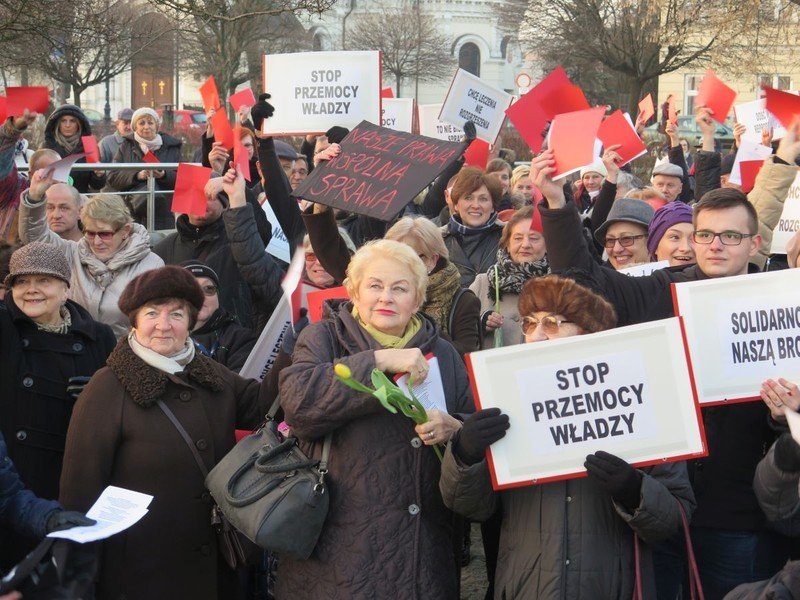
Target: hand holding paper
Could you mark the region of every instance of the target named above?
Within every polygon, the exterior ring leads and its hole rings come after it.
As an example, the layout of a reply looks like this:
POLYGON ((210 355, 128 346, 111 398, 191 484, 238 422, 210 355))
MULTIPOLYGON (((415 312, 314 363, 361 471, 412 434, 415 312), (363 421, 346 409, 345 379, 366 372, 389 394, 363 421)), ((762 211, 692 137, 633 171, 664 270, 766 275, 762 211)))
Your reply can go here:
POLYGON ((773 418, 781 421, 785 420, 785 413, 790 411, 796 414, 800 407, 800 392, 797 385, 783 378, 778 378, 778 380, 768 379, 763 382, 760 392, 761 397, 769 409, 773 418))
POLYGON ((553 181, 552 177, 556 170, 554 151, 550 148, 531 160, 531 178, 536 187, 540 190, 548 201, 550 208, 560 208, 564 206, 565 202, 563 187, 558 183, 553 181))

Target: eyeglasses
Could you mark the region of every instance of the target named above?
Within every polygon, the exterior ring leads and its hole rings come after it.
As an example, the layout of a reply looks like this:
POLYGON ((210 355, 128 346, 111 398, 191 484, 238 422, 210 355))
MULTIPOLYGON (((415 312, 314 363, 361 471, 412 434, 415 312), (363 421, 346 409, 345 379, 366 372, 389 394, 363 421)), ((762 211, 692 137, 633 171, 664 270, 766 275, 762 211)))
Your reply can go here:
POLYGON ((93 231, 86 229, 83 232, 84 237, 89 241, 93 240, 96 236, 100 238, 103 242, 107 242, 111 240, 115 234, 120 230, 118 229, 111 231, 93 231))
POLYGON ((216 285, 210 284, 209 285, 205 285, 201 286, 202 292, 203 290, 204 295, 209 297, 213 296, 218 293, 218 288, 216 285))
POLYGON ((604 243, 604 247, 609 250, 613 248, 617 242, 623 247, 629 247, 633 245, 636 240, 646 237, 646 234, 639 234, 641 235, 629 236, 624 236, 617 238, 613 238, 607 237, 604 243))
POLYGON ((573 322, 565 319, 559 319, 555 316, 551 314, 544 317, 540 320, 532 316, 527 316, 523 318, 522 328, 524 333, 528 335, 532 334, 541 323, 542 328, 545 333, 549 335, 554 335, 558 333, 561 325, 565 323, 571 323, 573 322))
POLYGON ((693 232, 692 237, 695 243, 704 245, 708 245, 712 243, 716 237, 719 237, 721 244, 729 246, 739 246, 742 242, 743 238, 750 238, 755 236, 757 234, 746 234, 734 231, 726 231, 719 233, 706 230, 701 230, 693 232))

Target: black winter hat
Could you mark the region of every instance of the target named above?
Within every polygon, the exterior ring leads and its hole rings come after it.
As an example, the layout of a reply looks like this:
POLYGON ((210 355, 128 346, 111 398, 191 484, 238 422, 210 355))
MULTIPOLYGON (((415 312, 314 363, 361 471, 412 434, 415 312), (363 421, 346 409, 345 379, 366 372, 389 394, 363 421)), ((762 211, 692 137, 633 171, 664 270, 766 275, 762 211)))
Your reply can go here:
POLYGON ((186 301, 200 311, 204 302, 204 294, 195 277, 185 268, 175 265, 170 265, 144 272, 130 281, 123 291, 118 301, 118 305, 123 314, 129 315, 150 301, 161 298, 178 298, 186 301))
POLYGON ((198 260, 188 260, 180 263, 180 266, 188 270, 196 278, 201 277, 205 277, 213 281, 215 285, 219 288, 220 284, 217 273, 212 268, 202 261, 198 260))
POLYGON ((329 143, 334 144, 340 144, 345 137, 350 133, 349 129, 339 126, 333 126, 325 134, 327 138, 329 143))

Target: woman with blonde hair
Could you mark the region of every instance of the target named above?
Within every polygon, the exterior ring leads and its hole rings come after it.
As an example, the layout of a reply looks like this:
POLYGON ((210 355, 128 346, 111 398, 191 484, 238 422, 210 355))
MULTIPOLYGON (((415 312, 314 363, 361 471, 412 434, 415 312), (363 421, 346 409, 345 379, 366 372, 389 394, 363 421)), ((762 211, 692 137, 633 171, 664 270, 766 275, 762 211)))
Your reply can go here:
POLYGON ((535 187, 530 176, 530 167, 526 165, 520 165, 512 171, 509 194, 511 194, 512 203, 516 209, 528 205, 540 202, 543 198, 541 192, 535 187))
POLYGON ((123 199, 116 194, 102 194, 92 197, 82 208, 83 237, 80 241, 64 240, 48 228, 45 212, 45 192, 54 181, 38 172, 34 176, 30 189, 23 193, 19 211, 20 217, 20 235, 23 242, 42 241, 56 246, 64 252, 71 266, 71 281, 72 299, 88 310, 92 318, 110 326, 118 339, 126 334, 130 326, 129 318, 118 309, 117 302, 127 283, 141 273, 164 265, 162 258, 151 252, 149 235, 144 226, 134 223, 123 199))

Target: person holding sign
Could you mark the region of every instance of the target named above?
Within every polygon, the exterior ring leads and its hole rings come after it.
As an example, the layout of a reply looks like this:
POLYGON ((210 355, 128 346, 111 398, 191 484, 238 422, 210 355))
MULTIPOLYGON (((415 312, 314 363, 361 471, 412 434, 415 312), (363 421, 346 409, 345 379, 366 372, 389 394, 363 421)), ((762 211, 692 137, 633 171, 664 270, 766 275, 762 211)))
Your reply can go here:
MULTIPOLYGON (((618 457, 599 450, 587 456, 585 465, 588 477, 493 492, 485 449, 504 436, 510 422, 498 409, 493 407, 469 415, 446 449, 440 485, 445 504, 461 515, 477 520, 486 519, 500 503, 504 510, 494 594, 496 599, 565 598, 628 598, 633 590, 636 571, 634 536, 643 539, 640 570, 643 576, 643 598, 655 597, 649 545, 679 532, 681 520, 678 502, 689 516, 695 504, 685 465, 681 462, 636 469, 618 457)), ((604 331, 616 325, 616 314, 610 303, 589 289, 567 278, 552 275, 529 280, 518 298, 526 344, 604 331)))
POLYGON ((466 167, 457 175, 450 192, 454 213, 447 224, 442 227, 443 236, 452 260, 461 274, 461 285, 467 288, 473 282, 478 273, 484 272, 496 261, 496 255, 503 229, 502 224, 497 222, 497 209, 501 200, 501 189, 495 178, 486 175, 478 168, 466 167))
POLYGON ((415 597, 453 600, 457 599, 459 562, 454 547, 454 516, 445 508, 438 490, 440 463, 431 445, 447 442, 462 423, 452 415, 472 413, 473 403, 463 362, 454 348, 440 337, 433 320, 418 311, 424 299, 428 280, 425 264, 408 245, 389 240, 377 240, 359 248, 349 265, 345 285, 352 301, 327 301, 328 317, 303 329, 295 346, 292 365, 281 372, 280 389, 286 420, 309 458, 319 458, 322 450, 321 438, 332 432, 329 469, 330 508, 314 554, 304 562, 282 556, 275 597, 298 599, 415 597), (335 366, 366 386, 370 385, 373 368, 390 374, 409 373, 415 382, 424 380, 430 372, 426 355, 431 352, 437 359, 448 412, 429 410, 427 422, 417 425, 403 415, 389 413, 373 395, 354 391, 333 376, 335 366))
MULTIPOLYGON (((45 140, 40 147, 56 151, 63 158, 73 154, 80 154, 85 152, 82 136, 92 136, 91 125, 84 112, 76 105, 66 104, 59 107, 50 115, 45 126, 45 140)), ((86 193, 91 190, 100 190, 106 184, 106 174, 102 171, 77 171, 70 173, 73 180, 72 185, 82 193, 86 193)), ((77 161, 84 164, 87 158, 81 158, 77 161)))

